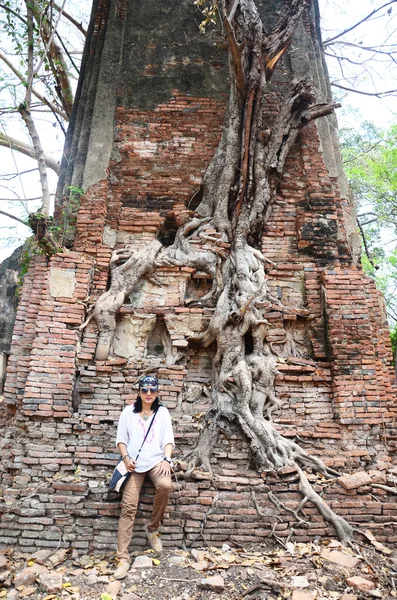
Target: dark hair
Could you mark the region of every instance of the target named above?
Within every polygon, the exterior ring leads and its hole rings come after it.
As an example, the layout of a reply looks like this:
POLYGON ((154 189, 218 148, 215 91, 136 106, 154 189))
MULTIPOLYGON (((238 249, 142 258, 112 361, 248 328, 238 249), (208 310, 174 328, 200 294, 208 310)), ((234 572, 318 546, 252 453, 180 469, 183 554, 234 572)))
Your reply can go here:
MULTIPOLYGON (((139 394, 138 395, 134 404, 134 408, 133 413, 138 413, 142 411, 142 400, 139 394)), ((151 410, 156 410, 162 405, 158 396, 157 396, 153 402, 151 406, 151 410)))

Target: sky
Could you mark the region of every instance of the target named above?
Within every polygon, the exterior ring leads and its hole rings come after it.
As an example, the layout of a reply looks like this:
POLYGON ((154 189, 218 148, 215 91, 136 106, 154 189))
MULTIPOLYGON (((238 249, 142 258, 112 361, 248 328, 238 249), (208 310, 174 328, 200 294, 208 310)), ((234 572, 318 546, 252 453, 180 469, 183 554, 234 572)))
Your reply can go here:
MULTIPOLYGON (((393 0, 384 10, 377 14, 367 23, 352 31, 345 36, 349 46, 337 44, 327 48, 327 53, 339 55, 339 60, 328 56, 328 62, 331 80, 360 90, 369 89, 373 92, 397 87, 396 65, 391 65, 389 60, 374 58, 374 53, 362 49, 396 41, 397 19, 397 0, 393 0), (364 62, 365 68, 350 64, 352 60, 358 62, 364 62), (341 71, 338 65, 342 65, 343 72, 348 81, 342 81, 341 71), (365 62, 371 55, 372 61, 365 62), (391 15, 386 14, 391 8, 391 15)), ((393 121, 394 117, 393 111, 397 111, 397 97, 374 98, 333 88, 334 94, 343 105, 337 112, 339 127, 350 126, 366 119, 373 121, 379 126, 385 127, 393 121)), ((24 174, 14 176, 6 182, 0 181, 0 198, 12 198, 17 195, 28 198, 41 196, 37 173, 23 173, 35 167, 34 161, 14 152, 11 157, 9 150, 0 147, 0 172, 12 174, 17 171, 24 174)), ((379 3, 372 0, 319 0, 323 35, 324 41, 352 25, 372 11, 379 3)), ((0 214, 0 260, 6 258, 30 233, 30 229, 0 214)), ((64 139, 61 129, 51 113, 36 114, 46 152, 60 160, 64 139)), ((3 113, 0 122, 0 131, 11 131, 14 136, 29 142, 25 128, 17 116, 3 113)), ((91 0, 67 0, 65 9, 74 14, 78 13, 79 20, 89 15, 91 0)), ((0 209, 13 213, 25 218, 26 213, 20 202, 13 201, 8 203, 0 202, 0 209)), ((11 96, 6 94, 3 86, 0 90, 1 107, 10 105, 15 101, 11 96)), ((48 169, 52 193, 54 193, 57 179, 54 173, 48 169)), ((40 201, 25 203, 32 210, 39 207, 40 201)), ((78 51, 78 37, 73 46, 78 51)), ((80 57, 76 53, 76 61, 80 57)))

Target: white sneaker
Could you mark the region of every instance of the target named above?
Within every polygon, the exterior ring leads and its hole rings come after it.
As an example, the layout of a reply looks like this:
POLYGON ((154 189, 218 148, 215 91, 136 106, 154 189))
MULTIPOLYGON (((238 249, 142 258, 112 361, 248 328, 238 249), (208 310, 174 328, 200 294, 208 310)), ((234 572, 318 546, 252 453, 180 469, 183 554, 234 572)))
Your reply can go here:
POLYGON ((118 568, 117 568, 113 574, 114 579, 119 580, 124 579, 128 573, 128 572, 130 568, 130 563, 126 561, 120 561, 118 568))
POLYGON ((145 523, 144 530, 147 538, 152 549, 157 553, 161 553, 163 549, 159 531, 150 532, 148 529, 148 525, 146 524, 145 523))

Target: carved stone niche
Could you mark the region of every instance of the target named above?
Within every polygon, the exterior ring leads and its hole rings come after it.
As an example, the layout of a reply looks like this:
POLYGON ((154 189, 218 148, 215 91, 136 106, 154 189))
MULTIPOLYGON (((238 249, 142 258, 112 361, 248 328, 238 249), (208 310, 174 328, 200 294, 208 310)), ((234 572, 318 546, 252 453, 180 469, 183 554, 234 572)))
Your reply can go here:
POLYGON ((205 295, 210 292, 212 285, 212 279, 207 273, 201 272, 197 272, 192 275, 187 282, 186 288, 185 303, 190 303, 193 301, 198 301, 205 295))
POLYGON ((133 314, 124 314, 121 319, 117 322, 111 353, 124 358, 138 360, 142 360, 145 355, 147 338, 156 325, 157 316, 154 314, 145 314, 141 315, 133 314))
POLYGON ((163 318, 157 315, 154 326, 147 336, 145 351, 144 356, 152 362, 156 362, 156 359, 163 363, 165 361, 167 365, 174 363, 174 357, 171 338, 163 318))

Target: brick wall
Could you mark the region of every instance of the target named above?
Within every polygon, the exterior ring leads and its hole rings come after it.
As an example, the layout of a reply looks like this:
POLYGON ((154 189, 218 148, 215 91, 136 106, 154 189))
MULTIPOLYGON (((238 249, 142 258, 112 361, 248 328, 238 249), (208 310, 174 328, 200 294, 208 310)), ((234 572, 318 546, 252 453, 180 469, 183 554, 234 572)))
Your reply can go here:
MULTIPOLYGON (((176 457, 181 459, 195 446, 210 402, 209 387, 215 347, 203 348, 186 340, 191 331, 202 331, 211 317, 211 309, 189 308, 184 305, 186 297, 200 297, 210 284, 204 275, 184 267, 162 268, 157 273, 162 285, 150 282, 139 284, 119 313, 112 357, 106 361, 94 361, 97 333, 93 322, 80 332, 88 306, 107 288, 111 253, 126 244, 140 248, 159 234, 166 244, 196 202, 203 174, 219 140, 224 108, 224 96, 213 93, 195 94, 182 85, 168 94, 155 85, 157 76, 169 86, 178 79, 190 81, 186 69, 191 68, 196 78, 191 87, 198 88, 210 72, 213 82, 223 66, 209 53, 205 61, 188 54, 189 44, 176 48, 178 70, 166 51, 155 61, 137 61, 142 89, 153 84, 153 94, 148 100, 139 87, 139 102, 130 102, 131 81, 120 81, 118 108, 115 113, 113 149, 106 176, 89 187, 81 198, 73 250, 56 255, 49 263, 43 258, 34 259, 24 283, 16 321, 4 397, 6 407, 0 469, 3 498, 0 543, 32 551, 40 547, 72 546, 83 552, 113 551, 120 498, 107 492, 106 483, 117 458, 115 435, 117 420, 124 405, 135 400, 137 379, 149 365, 158 369, 162 399, 171 412, 176 435, 176 457)), ((279 363, 275 392, 284 405, 272 414, 278 430, 339 471, 374 469, 380 482, 396 460, 396 391, 391 368, 391 354, 381 297, 353 260, 344 218, 352 210, 325 166, 316 122, 305 128, 289 155, 277 201, 264 231, 261 250, 269 260, 267 275, 272 293, 291 309, 281 312, 277 304, 268 309, 269 340, 276 355, 287 344, 291 354, 279 363)), ((222 435, 213 456, 213 478, 203 473, 186 482, 182 472, 174 488, 164 525, 164 545, 204 544, 199 532, 205 520, 205 539, 211 544, 233 541, 240 543, 262 541, 282 515, 283 521, 275 525, 278 537, 287 537, 292 527, 297 541, 335 534, 313 507, 305 505, 307 526, 297 525, 289 509, 298 507, 300 500, 294 470, 286 469, 279 473, 258 473, 250 468, 248 443, 237 430, 226 438, 222 435), (272 493, 287 507, 274 508, 272 493), (259 516, 253 496, 268 517, 259 516)), ((315 487, 338 513, 371 529, 381 542, 397 543, 395 499, 382 490, 366 486, 346 492, 337 482, 324 484, 312 477, 315 487)), ((150 508, 152 489, 145 488, 136 523, 135 548, 144 545, 143 524, 150 508)), ((107 3, 98 3, 97 33, 106 34, 107 3)), ((277 94, 269 95, 269 123, 277 110, 277 94)), ((126 2, 120 2, 117 9, 123 20, 132 17, 126 2)), ((156 40, 146 50, 153 57, 164 47, 156 40)), ((198 248, 207 244, 197 238, 198 248)))
MULTIPOLYGON (((56 255, 49 264, 37 258, 24 283, 14 336, 5 399, 16 414, 9 421, 2 447, 3 494, 8 506, 2 518, 0 541, 4 544, 17 544, 30 551, 38 547, 57 547, 62 533, 62 544, 87 552, 114 549, 119 497, 106 492, 106 480, 117 457, 114 445, 115 428, 122 406, 135 400, 137 379, 147 363, 161 364, 166 353, 144 357, 155 323, 167 326, 173 353, 182 352, 181 364, 159 368, 162 399, 172 413, 176 435, 176 457, 181 458, 197 443, 203 415, 210 405, 208 391, 214 350, 187 345, 187 332, 202 329, 211 316, 211 309, 187 308, 183 305, 186 293, 196 290, 192 268, 164 268, 158 273, 164 284, 159 289, 149 284, 121 310, 118 328, 120 340, 127 331, 135 343, 116 347, 114 357, 105 362, 94 361, 97 334, 92 323, 81 334, 76 328, 84 321, 84 300, 90 295, 94 299, 106 288, 110 253, 127 240, 134 246, 149 242, 170 213, 177 223, 184 210, 184 203, 200 182, 210 149, 214 150, 219 134, 220 108, 200 120, 206 125, 195 133, 195 150, 190 146, 195 119, 180 104, 197 106, 199 99, 176 99, 169 106, 179 104, 180 172, 174 184, 152 185, 175 147, 174 112, 155 140, 149 136, 151 115, 120 110, 116 145, 120 158, 112 163, 108 180, 90 188, 81 201, 75 251, 56 255), (145 140, 159 149, 159 163, 139 144, 145 140), (195 155, 191 162, 186 149, 195 155)), ((379 293, 357 267, 349 265, 338 214, 338 201, 321 160, 315 126, 291 152, 277 203, 263 235, 263 253, 277 265, 268 268, 270 290, 295 309, 284 315, 274 307, 265 315, 271 325, 269 338, 276 353, 287 334, 299 356, 280 364, 275 393, 284 402, 282 410, 273 414, 278 430, 289 438, 298 436, 302 445, 339 471, 369 468, 387 469, 396 453, 390 440, 395 409, 387 331, 379 293), (333 223, 331 234, 325 236, 320 219, 333 223), (314 165, 305 148, 310 147, 314 165)), ((237 431, 233 437, 221 438, 213 457, 214 479, 181 480, 175 486, 164 526, 165 545, 185 543, 201 546, 200 526, 208 510, 204 535, 209 543, 259 541, 273 529, 275 508, 270 499, 273 493, 289 508, 296 507, 301 499, 292 473, 287 469, 279 475, 250 471, 248 445, 237 431), (269 514, 268 519, 258 516, 252 495, 269 514)), ((395 519, 396 507, 385 492, 368 488, 347 492, 336 483, 326 487, 324 498, 351 521, 364 523, 383 541, 393 545, 397 538, 392 526, 382 526, 395 519)), ((305 509, 309 525, 303 528, 281 507, 282 523, 277 524, 277 536, 287 536, 292 528, 300 541, 335 533, 311 507, 305 509)), ((150 508, 150 485, 143 495, 133 545, 144 545, 143 524, 150 508)), ((198 289, 206 284, 199 278, 198 289)))

